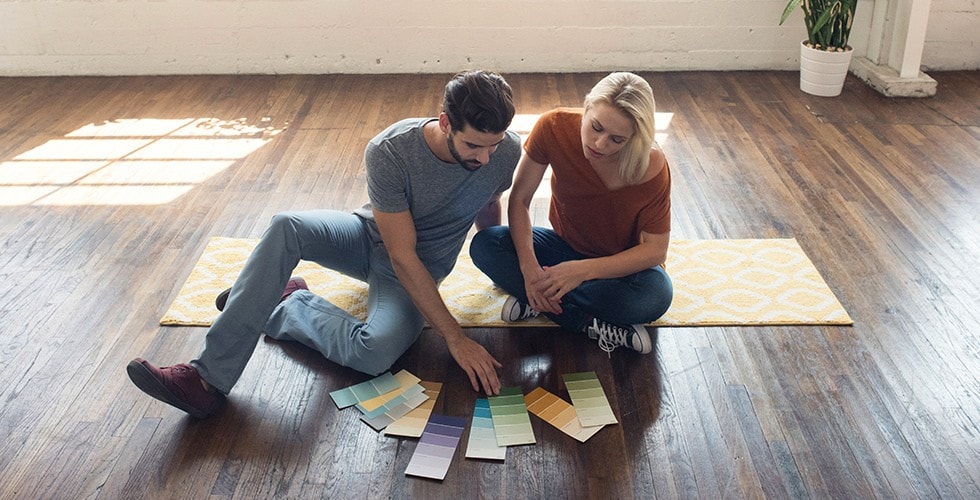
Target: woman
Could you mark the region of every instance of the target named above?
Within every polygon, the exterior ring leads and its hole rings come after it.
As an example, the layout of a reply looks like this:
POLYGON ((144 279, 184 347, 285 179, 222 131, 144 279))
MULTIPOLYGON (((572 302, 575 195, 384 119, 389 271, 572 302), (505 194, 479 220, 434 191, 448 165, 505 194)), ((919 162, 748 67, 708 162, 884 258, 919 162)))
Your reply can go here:
POLYGON ((622 345, 646 354, 654 348, 645 324, 657 320, 670 306, 673 286, 663 267, 668 249, 670 225, 670 172, 662 151, 654 144, 655 102, 650 84, 635 74, 617 71, 600 80, 585 98, 584 108, 558 108, 541 115, 525 143, 508 206, 509 227, 497 226, 480 231, 471 242, 471 255, 476 266, 512 296, 506 301, 501 317, 506 321, 516 321, 543 314, 565 329, 587 333, 606 353, 622 345), (531 226, 529 204, 548 166, 552 167, 550 219, 553 229, 531 226))

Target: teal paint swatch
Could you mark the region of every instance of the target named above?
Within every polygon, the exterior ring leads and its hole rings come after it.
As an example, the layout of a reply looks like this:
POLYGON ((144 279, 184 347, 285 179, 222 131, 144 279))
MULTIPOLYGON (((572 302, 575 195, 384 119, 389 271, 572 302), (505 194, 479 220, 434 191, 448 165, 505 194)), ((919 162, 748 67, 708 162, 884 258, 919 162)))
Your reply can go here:
POLYGON ((375 378, 352 386, 334 391, 329 394, 339 409, 345 408, 376 397, 399 388, 400 384, 393 374, 389 372, 375 378))
POLYGON ((475 406, 465 454, 465 458, 504 460, 506 456, 506 446, 501 446, 497 444, 489 401, 483 398, 477 398, 475 406))

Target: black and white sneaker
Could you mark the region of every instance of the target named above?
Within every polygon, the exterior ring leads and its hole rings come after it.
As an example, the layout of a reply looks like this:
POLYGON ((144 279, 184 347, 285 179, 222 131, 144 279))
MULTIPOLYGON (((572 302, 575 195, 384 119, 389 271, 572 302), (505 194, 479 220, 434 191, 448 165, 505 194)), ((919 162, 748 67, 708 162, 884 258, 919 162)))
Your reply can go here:
POLYGON ((626 328, 611 324, 598 319, 593 319, 593 324, 586 329, 589 338, 597 340, 600 348, 605 352, 610 353, 619 346, 625 346, 642 354, 646 354, 652 351, 652 342, 649 334, 645 326, 641 324, 636 324, 626 328))
POLYGON ((501 311, 501 319, 506 322, 510 323, 517 322, 537 317, 540 313, 532 308, 527 304, 522 303, 515 296, 508 296, 501 311))

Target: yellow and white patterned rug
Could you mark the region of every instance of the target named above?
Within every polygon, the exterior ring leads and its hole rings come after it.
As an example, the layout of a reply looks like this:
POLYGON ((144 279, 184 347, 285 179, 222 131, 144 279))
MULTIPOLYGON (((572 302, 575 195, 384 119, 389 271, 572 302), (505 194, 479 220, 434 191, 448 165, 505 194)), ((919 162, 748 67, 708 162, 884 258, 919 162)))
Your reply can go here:
MULTIPOLYGON (((854 323, 794 239, 725 239, 721 240, 672 240, 666 266, 674 286, 674 298, 670 310, 653 325, 668 326, 796 325, 849 325, 854 323)), ((215 296, 233 283, 258 240, 214 237, 210 241, 170 308, 159 322, 163 326, 209 326, 218 313, 213 305, 215 296)), ((466 327, 486 327, 507 326, 498 316, 506 295, 475 267, 464 249, 453 272, 442 284, 440 291, 453 315, 466 327)), ((366 316, 366 284, 309 262, 301 262, 292 275, 304 277, 313 292, 362 319, 366 316)), ((549 320, 541 317, 520 326, 556 326, 549 320)))

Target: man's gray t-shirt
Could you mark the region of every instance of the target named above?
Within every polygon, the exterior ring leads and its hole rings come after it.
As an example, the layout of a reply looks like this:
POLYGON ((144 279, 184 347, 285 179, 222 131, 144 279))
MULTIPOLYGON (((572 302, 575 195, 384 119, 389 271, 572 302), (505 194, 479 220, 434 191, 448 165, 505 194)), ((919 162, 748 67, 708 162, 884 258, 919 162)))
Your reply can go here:
POLYGON ((400 121, 390 126, 370 141, 365 152, 367 180, 370 203, 354 212, 366 220, 374 237, 380 239, 371 208, 390 213, 410 210, 415 226, 417 240, 416 251, 423 263, 436 280, 441 280, 452 270, 469 230, 478 214, 491 198, 511 187, 514 171, 521 154, 520 138, 509 130, 486 165, 471 171, 456 163, 446 163, 437 158, 428 147, 423 136, 423 128, 432 118, 414 118, 400 121))

